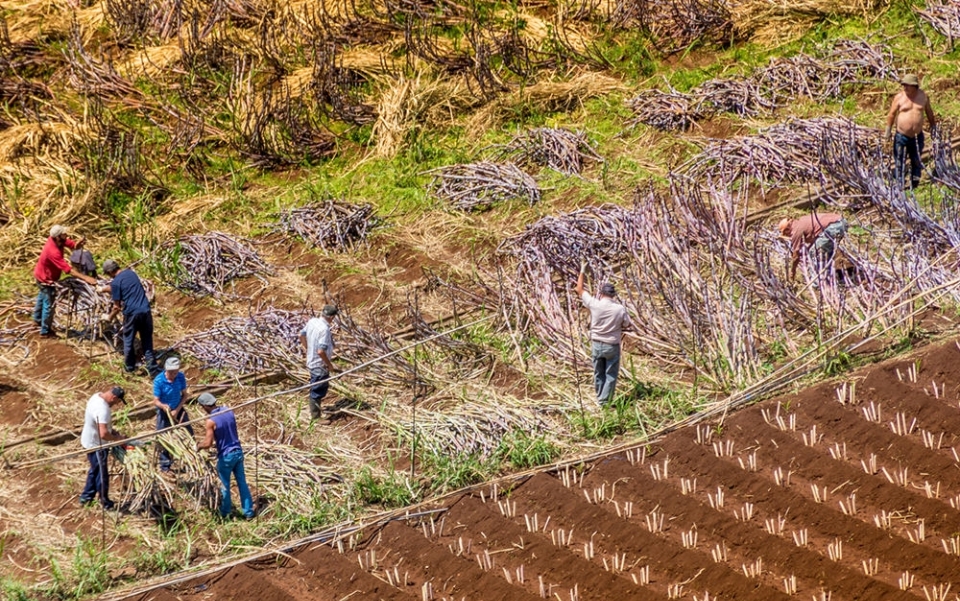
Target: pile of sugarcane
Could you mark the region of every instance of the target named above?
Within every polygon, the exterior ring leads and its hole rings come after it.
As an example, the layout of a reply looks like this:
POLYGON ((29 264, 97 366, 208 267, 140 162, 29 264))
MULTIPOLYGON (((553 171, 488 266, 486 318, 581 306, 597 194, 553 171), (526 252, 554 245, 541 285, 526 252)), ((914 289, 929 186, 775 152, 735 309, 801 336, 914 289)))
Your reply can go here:
POLYGON ((639 28, 649 32, 657 41, 656 48, 661 51, 669 53, 678 51, 688 47, 695 42, 707 43, 711 42, 726 43, 730 41, 733 25, 729 9, 723 0, 666 0, 662 1, 646 0, 616 0, 611 17, 612 22, 621 27, 639 28))
POLYGON ((700 153, 694 156, 678 168, 678 172, 697 180, 731 181, 741 178, 753 178, 763 186, 805 181, 819 181, 822 170, 820 162, 822 141, 829 135, 842 137, 850 143, 861 147, 871 142, 876 143, 880 138, 880 130, 861 126, 846 118, 792 119, 784 123, 760 130, 757 134, 726 139, 711 139, 700 153))
POLYGON ((209 296, 220 297, 225 295, 224 286, 234 280, 250 276, 255 276, 262 279, 262 275, 272 273, 272 269, 252 247, 249 241, 216 231, 199 235, 188 235, 160 246, 154 254, 155 267, 168 284, 185 293, 197 296, 209 296))
POLYGON ((158 510, 162 512, 174 506, 175 486, 172 482, 161 475, 157 463, 157 458, 151 446, 124 449, 117 447, 113 449, 113 453, 122 466, 122 497, 127 504, 127 509, 134 513, 142 513, 158 510))
POLYGON ((934 179, 956 192, 960 192, 960 168, 957 164, 950 141, 955 131, 941 123, 934 130, 931 139, 932 162, 934 168, 932 172, 934 179))
POLYGON ((499 447, 505 434, 511 431, 521 431, 535 437, 556 431, 556 424, 547 417, 547 413, 559 413, 572 407, 550 406, 540 406, 508 397, 485 398, 478 396, 467 400, 445 399, 431 402, 426 406, 417 406, 415 424, 412 405, 394 403, 386 404, 378 416, 381 426, 394 432, 401 444, 416 437, 418 446, 425 453, 443 457, 472 455, 482 458, 490 457, 499 447))
POLYGON ((364 241, 370 231, 376 224, 376 219, 372 218, 373 208, 370 204, 357 205, 337 200, 329 200, 297 208, 287 209, 280 211, 278 221, 272 228, 276 231, 292 234, 325 251, 342 251, 347 250, 364 241))
POLYGON ((215 369, 236 375, 271 372, 284 373, 300 381, 306 381, 308 377, 299 338, 300 332, 313 313, 307 310, 290 311, 270 307, 247 316, 229 317, 214 324, 210 329, 187 336, 176 343, 175 348, 198 359, 204 369, 215 369))
POLYGON ((448 166, 429 171, 434 177, 429 186, 433 195, 456 209, 464 211, 477 211, 489 209, 495 204, 513 199, 525 200, 531 206, 540 200, 541 192, 535 180, 513 163, 483 162, 448 166))
POLYGON ((955 39, 960 38, 960 4, 955 0, 927 0, 925 8, 921 9, 917 9, 917 13, 937 31, 948 38, 952 47, 955 39))
POLYGON ((314 506, 315 499, 326 495, 333 489, 332 485, 342 482, 342 478, 330 466, 319 463, 315 455, 311 452, 280 444, 260 441, 255 444, 249 443, 245 445, 245 469, 249 486, 256 488, 260 496, 276 500, 282 500, 286 507, 307 511, 314 506))
POLYGON ((819 101, 840 98, 847 87, 877 81, 897 79, 892 53, 886 46, 869 44, 861 41, 844 40, 824 49, 816 57, 802 53, 786 58, 774 58, 764 67, 743 78, 737 79, 724 78, 707 81, 686 94, 671 90, 667 91, 655 90, 646 91, 627 102, 634 114, 631 124, 641 123, 663 130, 685 130, 697 121, 725 113, 747 116, 772 111, 801 97, 819 101))
POLYGON ((582 172, 586 161, 603 162, 583 132, 557 128, 535 128, 515 137, 507 144, 498 147, 495 157, 497 161, 511 160, 520 165, 528 166, 532 165, 548 167, 564 174, 578 174, 582 172))

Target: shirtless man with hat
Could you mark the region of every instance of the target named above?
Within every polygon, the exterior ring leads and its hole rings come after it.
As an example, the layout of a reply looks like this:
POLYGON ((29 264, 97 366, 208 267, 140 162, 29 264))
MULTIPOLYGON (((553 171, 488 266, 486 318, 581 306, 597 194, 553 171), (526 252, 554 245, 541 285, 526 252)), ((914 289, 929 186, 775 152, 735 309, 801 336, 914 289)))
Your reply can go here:
POLYGON ((920 158, 924 144, 923 126, 925 117, 929 122, 931 130, 936 126, 936 120, 929 98, 925 92, 920 89, 918 76, 908 73, 901 79, 902 89, 893 99, 887 118, 885 134, 886 139, 893 135, 893 146, 896 165, 898 182, 903 182, 904 170, 907 156, 910 160, 910 188, 916 188, 920 181, 922 166, 920 158), (894 126, 896 131, 894 136, 894 126))

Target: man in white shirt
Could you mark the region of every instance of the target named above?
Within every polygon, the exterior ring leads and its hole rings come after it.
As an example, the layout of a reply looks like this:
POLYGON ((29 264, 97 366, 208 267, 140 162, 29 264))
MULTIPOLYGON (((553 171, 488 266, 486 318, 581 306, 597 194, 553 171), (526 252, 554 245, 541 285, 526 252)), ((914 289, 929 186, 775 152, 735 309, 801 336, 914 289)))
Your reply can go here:
POLYGON ((306 352, 306 366, 309 370, 311 386, 309 396, 311 419, 316 420, 321 418, 321 402, 329 390, 329 377, 334 368, 332 361, 334 354, 334 343, 332 335, 330 322, 339 312, 337 307, 333 305, 326 305, 322 311, 322 317, 315 317, 310 319, 300 333, 300 341, 306 352))
POLYGON ((121 440, 125 437, 113 429, 111 411, 112 407, 120 403, 125 403, 125 391, 120 386, 115 386, 109 390, 94 394, 87 402, 84 419, 84 423, 80 438, 82 447, 89 450, 88 454, 89 468, 85 486, 80 495, 81 505, 92 504, 98 494, 101 505, 108 510, 114 509, 115 503, 109 499, 109 476, 107 468, 108 449, 101 448, 103 444, 112 441, 121 440))
POLYGON ((616 296, 615 287, 610 283, 604 283, 600 288, 600 294, 597 299, 584 291, 584 275, 586 264, 582 263, 575 290, 583 303, 591 311, 591 322, 590 333, 592 344, 592 358, 594 370, 594 380, 598 403, 603 406, 613 400, 620 364, 622 331, 629 330, 632 326, 625 308, 614 300, 616 296))

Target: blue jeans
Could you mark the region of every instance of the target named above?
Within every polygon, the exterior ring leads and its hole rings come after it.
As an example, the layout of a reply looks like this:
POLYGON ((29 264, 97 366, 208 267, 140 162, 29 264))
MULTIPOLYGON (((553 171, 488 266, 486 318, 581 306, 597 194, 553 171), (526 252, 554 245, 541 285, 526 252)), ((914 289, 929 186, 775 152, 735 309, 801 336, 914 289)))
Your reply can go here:
POLYGON ((124 348, 125 368, 129 371, 136 369, 137 358, 134 345, 135 337, 139 335, 143 349, 146 366, 152 376, 157 372, 153 350, 153 325, 152 314, 148 311, 129 316, 125 316, 121 330, 124 348))
POLYGON ((108 449, 98 449, 87 453, 90 466, 88 472, 84 488, 80 495, 80 502, 85 503, 92 502, 95 497, 99 495, 101 504, 108 509, 115 504, 109 498, 109 476, 107 467, 108 449))
POLYGON ((53 308, 57 293, 56 288, 52 285, 42 284, 38 283, 39 291, 36 301, 32 317, 34 322, 40 324, 40 334, 47 334, 51 332, 53 328, 52 322, 54 313, 53 308))
POLYGON ((218 459, 217 470, 221 484, 221 495, 220 516, 225 517, 230 515, 232 507, 230 488, 231 473, 237 481, 243 515, 248 519, 254 517, 253 500, 245 477, 243 450, 237 449, 218 459))
POLYGON ((613 399, 619 370, 621 350, 619 344, 609 344, 593 341, 592 346, 592 358, 594 370, 594 380, 598 403, 602 405, 607 403, 613 399))
POLYGON ((310 389, 309 400, 311 417, 318 420, 321 416, 321 401, 327 395, 329 388, 329 372, 324 368, 319 369, 310 369, 310 389))
POLYGON ((897 181, 903 183, 904 170, 907 156, 910 160, 911 189, 915 187, 919 184, 923 167, 921 161, 920 156, 923 150, 924 142, 924 135, 921 131, 914 139, 900 133, 897 133, 894 138, 894 154, 896 165, 896 173, 897 181))
MULTIPOLYGON (((171 427, 172 424, 167 411, 158 409, 157 413, 156 430, 159 431, 171 427)), ((159 461, 161 470, 166 471, 170 469, 172 463, 172 459, 169 453, 161 445, 159 452, 159 461)), ((177 423, 181 423, 189 421, 189 417, 186 410, 181 406, 177 408, 180 409, 179 416, 176 410, 172 412, 177 423)), ((190 424, 186 428, 190 435, 194 436, 194 430, 190 424)))

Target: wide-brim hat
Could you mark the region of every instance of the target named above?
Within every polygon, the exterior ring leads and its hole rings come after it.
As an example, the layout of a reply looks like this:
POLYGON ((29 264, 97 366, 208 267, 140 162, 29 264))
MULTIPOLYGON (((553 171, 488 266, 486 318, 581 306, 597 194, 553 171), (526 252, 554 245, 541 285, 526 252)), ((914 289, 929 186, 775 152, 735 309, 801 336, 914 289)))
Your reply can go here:
POLYGON ((901 85, 919 86, 919 80, 916 74, 905 74, 900 81, 901 85))

